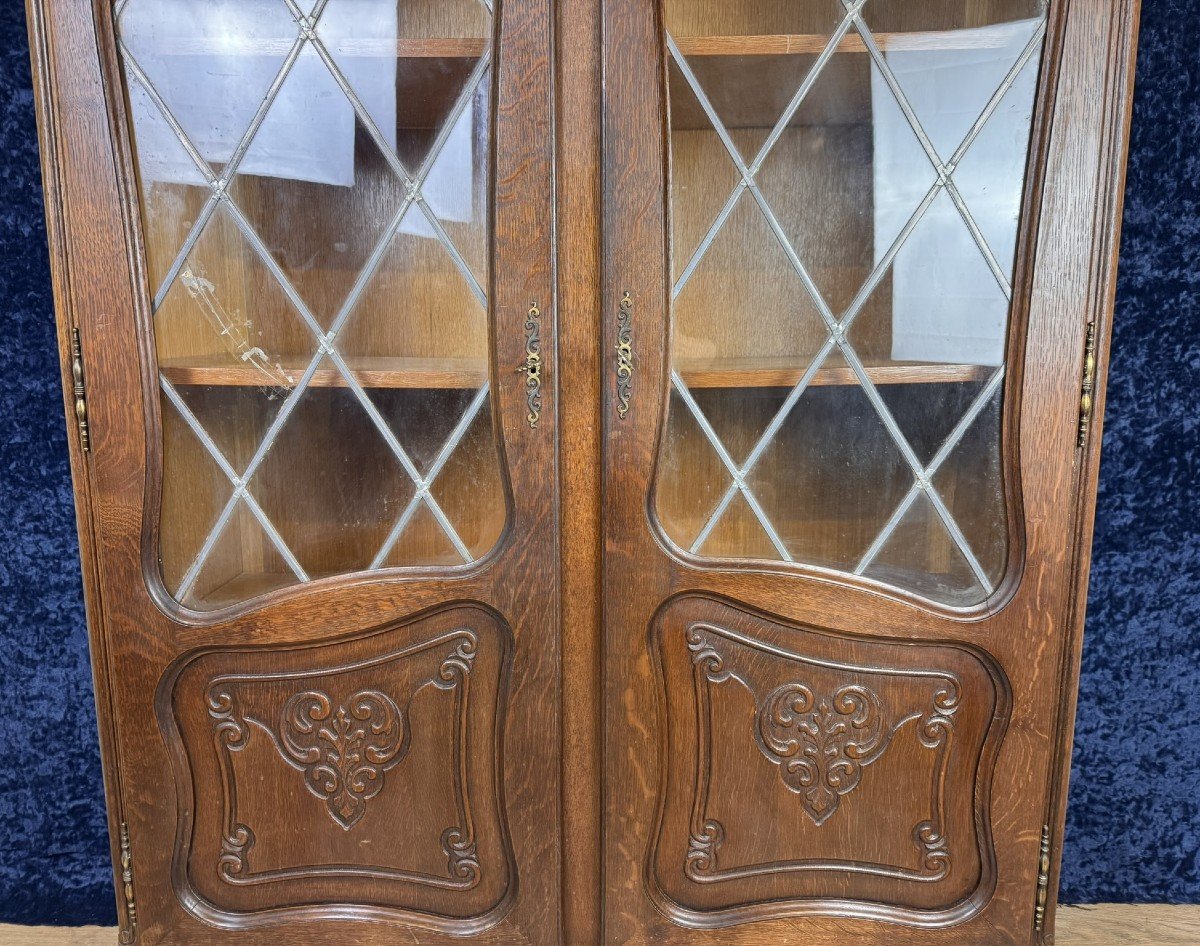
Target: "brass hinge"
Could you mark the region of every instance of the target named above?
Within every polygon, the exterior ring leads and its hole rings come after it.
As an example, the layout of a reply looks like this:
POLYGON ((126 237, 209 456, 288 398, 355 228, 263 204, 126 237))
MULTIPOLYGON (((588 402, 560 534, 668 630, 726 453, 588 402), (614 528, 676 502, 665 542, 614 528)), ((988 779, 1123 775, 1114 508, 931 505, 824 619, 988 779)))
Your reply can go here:
POLYGON ((75 416, 82 449, 85 453, 90 452, 90 441, 83 360, 81 346, 80 334, 78 328, 72 328, 72 358, 71 367, 73 383, 74 405, 75 416))
POLYGON ((1097 365, 1096 354, 1096 322, 1088 322, 1086 338, 1081 391, 1078 437, 1077 447, 1081 448, 1085 445, 1091 424, 1095 398, 1094 393, 1095 389, 1097 365))
POLYGON ((1035 910, 1034 926, 1036 932, 1040 933, 1043 929, 1045 923, 1049 886, 1050 864, 1050 825, 1043 825, 1040 848, 1038 876, 1035 910))
POLYGON ((133 862, 128 826, 124 821, 120 826, 120 847, 121 889, 125 907, 126 923, 121 929, 118 940, 124 946, 128 946, 135 941, 137 933, 137 917, 134 893, 133 862))

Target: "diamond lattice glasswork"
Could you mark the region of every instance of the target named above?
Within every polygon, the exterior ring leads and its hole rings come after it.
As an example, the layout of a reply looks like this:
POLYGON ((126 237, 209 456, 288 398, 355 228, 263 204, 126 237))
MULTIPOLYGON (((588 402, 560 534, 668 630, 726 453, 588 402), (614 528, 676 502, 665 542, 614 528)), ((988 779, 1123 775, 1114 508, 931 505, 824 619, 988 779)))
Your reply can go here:
POLYGON ((671 113, 673 270, 672 402, 656 488, 657 515, 670 540, 693 555, 802 563, 865 575, 953 606, 977 606, 995 591, 1006 567, 1008 520, 999 450, 1005 353, 1016 245, 1037 78, 1048 23, 1045 0, 964 7, 890 0, 835 0, 826 4, 704 4, 666 0, 671 113))
POLYGON ((159 554, 166 588, 185 606, 202 609, 226 606, 296 582, 368 569, 472 564, 495 544, 505 524, 504 485, 490 418, 487 361, 487 248, 492 0, 116 0, 114 11, 135 140, 160 379, 164 436, 159 554))

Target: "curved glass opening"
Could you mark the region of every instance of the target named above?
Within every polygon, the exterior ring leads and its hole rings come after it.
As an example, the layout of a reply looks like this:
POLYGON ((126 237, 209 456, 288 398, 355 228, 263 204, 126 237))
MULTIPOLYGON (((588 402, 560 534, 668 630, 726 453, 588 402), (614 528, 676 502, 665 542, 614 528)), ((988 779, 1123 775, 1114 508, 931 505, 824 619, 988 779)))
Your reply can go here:
POLYGON ((397 567, 462 566, 481 559, 498 542, 507 516, 504 477, 491 419, 488 363, 493 14, 488 0, 118 0, 113 10, 135 148, 161 396, 162 443, 161 504, 156 544, 163 585, 180 604, 199 611, 226 607, 283 587, 334 575, 397 567))
POLYGON ((653 497, 658 520, 669 541, 697 557, 799 563, 865 576, 953 607, 979 606, 1001 585, 1009 558, 1010 524, 1000 446, 1013 276, 1037 86, 1047 27, 1047 0, 831 0, 788 4, 705 0, 664 0, 670 109, 672 293, 671 401, 653 497))

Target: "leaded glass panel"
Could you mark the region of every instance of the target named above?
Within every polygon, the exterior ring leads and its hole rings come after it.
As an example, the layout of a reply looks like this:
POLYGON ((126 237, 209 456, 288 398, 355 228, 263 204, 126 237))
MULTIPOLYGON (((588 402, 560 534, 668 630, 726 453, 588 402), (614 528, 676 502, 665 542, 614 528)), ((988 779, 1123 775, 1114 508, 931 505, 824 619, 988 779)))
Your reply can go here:
POLYGON ((1009 519, 1000 454, 1003 392, 1015 261, 1037 83, 1047 27, 1046 0, 821 0, 769 3, 734 0, 665 0, 670 111, 672 276, 672 398, 655 489, 656 516, 672 543, 705 558, 778 560, 863 575, 953 606, 978 606, 1000 585, 1008 557, 1009 519))
POLYGON ((165 588, 182 604, 201 611, 235 604, 277 588, 328 576, 390 567, 461 566, 482 558, 496 543, 506 518, 505 486, 491 418, 488 378, 489 189, 493 17, 490 0, 117 0, 114 12, 135 148, 162 404, 162 501, 157 543, 165 588))

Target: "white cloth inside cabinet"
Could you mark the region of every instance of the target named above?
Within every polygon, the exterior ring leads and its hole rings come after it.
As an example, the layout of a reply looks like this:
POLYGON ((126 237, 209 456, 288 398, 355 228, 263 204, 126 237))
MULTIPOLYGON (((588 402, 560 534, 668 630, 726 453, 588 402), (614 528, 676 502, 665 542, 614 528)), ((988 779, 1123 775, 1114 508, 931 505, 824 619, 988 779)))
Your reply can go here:
MULTIPOLYGON (((218 169, 231 158, 260 99, 274 79, 296 35, 280 0, 139 0, 125 14, 133 15, 131 51, 202 157, 218 169)), ((313 47, 309 45, 302 50, 239 167, 237 173, 344 187, 354 186, 356 118, 353 107, 313 47)), ((356 0, 353 17, 324 18, 318 33, 390 148, 395 148, 397 136, 397 70, 398 8, 395 0, 356 0)), ((444 220, 470 220, 473 212, 473 107, 467 106, 422 190, 432 210, 444 220)), ((142 173, 149 183, 203 184, 197 169, 144 91, 131 81, 131 101, 142 173)), ((407 232, 434 236, 424 215, 414 207, 400 228, 407 232)))

